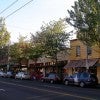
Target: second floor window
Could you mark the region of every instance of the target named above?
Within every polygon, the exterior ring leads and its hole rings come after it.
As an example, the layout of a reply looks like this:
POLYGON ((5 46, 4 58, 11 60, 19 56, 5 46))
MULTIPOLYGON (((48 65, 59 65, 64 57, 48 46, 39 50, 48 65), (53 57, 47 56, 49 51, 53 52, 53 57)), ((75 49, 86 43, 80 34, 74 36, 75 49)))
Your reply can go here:
POLYGON ((91 47, 87 47, 87 55, 91 55, 92 54, 92 50, 91 47))
POLYGON ((76 56, 80 56, 80 52, 81 54, 80 50, 80 46, 76 46, 76 56))

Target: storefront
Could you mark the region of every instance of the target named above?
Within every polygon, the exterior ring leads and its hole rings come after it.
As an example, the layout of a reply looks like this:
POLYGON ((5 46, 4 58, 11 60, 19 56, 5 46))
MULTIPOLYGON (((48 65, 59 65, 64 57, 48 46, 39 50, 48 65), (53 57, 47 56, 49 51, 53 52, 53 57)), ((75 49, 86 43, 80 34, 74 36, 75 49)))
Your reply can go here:
POLYGON ((40 63, 33 63, 29 64, 29 71, 32 72, 36 73, 37 72, 42 72, 44 76, 49 73, 51 72, 55 72, 59 74, 60 75, 64 74, 63 73, 63 66, 65 66, 67 62, 68 61, 60 61, 56 63, 52 62, 40 63))
POLYGON ((64 66, 65 74, 71 75, 76 72, 81 71, 82 72, 83 71, 87 71, 87 70, 92 73, 95 73, 97 75, 99 83, 100 83, 100 63, 99 59, 88 59, 87 61, 87 65, 86 63, 86 59, 82 59, 80 60, 72 60, 68 62, 68 64, 64 66), (88 65, 88 68, 85 66, 88 65))

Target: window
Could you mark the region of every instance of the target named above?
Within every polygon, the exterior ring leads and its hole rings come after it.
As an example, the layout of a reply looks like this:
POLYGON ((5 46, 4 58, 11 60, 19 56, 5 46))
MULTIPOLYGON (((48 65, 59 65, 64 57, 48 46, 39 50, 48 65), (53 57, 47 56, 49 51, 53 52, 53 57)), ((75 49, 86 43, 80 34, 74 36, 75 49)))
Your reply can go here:
POLYGON ((76 56, 80 56, 80 46, 76 46, 76 56))
POLYGON ((87 55, 91 55, 92 54, 92 50, 91 47, 87 47, 87 55))

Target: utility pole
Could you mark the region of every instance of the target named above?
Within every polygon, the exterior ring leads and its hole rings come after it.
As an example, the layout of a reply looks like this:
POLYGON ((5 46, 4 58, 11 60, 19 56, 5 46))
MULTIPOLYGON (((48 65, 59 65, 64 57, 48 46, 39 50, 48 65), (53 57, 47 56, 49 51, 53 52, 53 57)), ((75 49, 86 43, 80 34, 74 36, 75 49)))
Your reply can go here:
POLYGON ((9 62, 10 58, 9 54, 10 46, 10 42, 9 40, 7 47, 7 72, 9 70, 10 66, 9 62))
POLYGON ((86 44, 86 69, 88 70, 89 69, 88 62, 88 46, 86 44))

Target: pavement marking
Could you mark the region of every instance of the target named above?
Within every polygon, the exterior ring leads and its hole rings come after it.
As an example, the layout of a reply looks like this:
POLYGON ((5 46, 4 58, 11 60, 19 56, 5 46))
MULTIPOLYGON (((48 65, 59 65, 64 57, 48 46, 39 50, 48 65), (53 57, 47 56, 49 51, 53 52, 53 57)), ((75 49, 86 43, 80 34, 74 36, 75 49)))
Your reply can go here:
POLYGON ((29 97, 26 99, 30 100, 34 98, 38 98, 50 96, 54 95, 56 94, 50 94, 48 95, 36 96, 29 97))
POLYGON ((20 83, 20 81, 16 80, 12 80, 12 82, 15 82, 20 83))
POLYGON ((63 89, 60 87, 51 86, 45 85, 40 85, 46 87, 50 87, 58 89, 63 89))
POLYGON ((4 91, 5 93, 5 90, 4 89, 0 89, 0 91, 4 91))
POLYGON ((34 87, 27 86, 19 84, 12 83, 8 82, 4 82, 0 81, 0 83, 2 83, 12 85, 26 88, 33 89, 40 91, 49 92, 49 93, 53 93, 66 96, 69 96, 82 99, 89 100, 97 100, 93 98, 85 97, 81 96, 68 93, 64 93, 63 91, 63 93, 50 90, 45 89, 41 89, 34 87))

